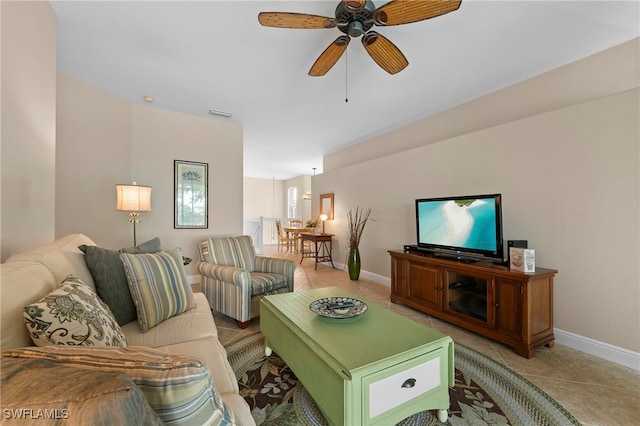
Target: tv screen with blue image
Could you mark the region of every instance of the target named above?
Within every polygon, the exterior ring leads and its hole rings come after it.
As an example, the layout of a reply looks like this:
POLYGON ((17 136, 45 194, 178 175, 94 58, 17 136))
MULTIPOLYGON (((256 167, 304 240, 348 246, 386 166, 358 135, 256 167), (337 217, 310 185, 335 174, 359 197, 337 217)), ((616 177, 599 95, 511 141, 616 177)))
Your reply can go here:
POLYGON ((423 199, 416 200, 416 210, 418 247, 425 249, 439 249, 465 253, 479 254, 491 257, 502 257, 501 200, 501 194, 423 199))

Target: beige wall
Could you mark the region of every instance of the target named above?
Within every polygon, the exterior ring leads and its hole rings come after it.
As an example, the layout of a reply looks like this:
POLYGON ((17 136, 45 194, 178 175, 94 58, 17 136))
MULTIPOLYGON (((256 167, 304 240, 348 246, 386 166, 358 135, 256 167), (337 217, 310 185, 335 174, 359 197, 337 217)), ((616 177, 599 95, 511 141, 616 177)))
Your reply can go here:
POLYGON ((55 230, 55 210, 56 88, 56 18, 49 2, 28 1, 14 2, 1 1, 0 5, 1 33, 1 196, 1 243, 0 256, 3 261, 11 255, 24 249, 53 239, 55 230))
POLYGON ((244 216, 249 218, 266 217, 282 217, 286 215, 286 200, 283 180, 254 178, 248 177, 243 178, 244 216))
MULTIPOLYGON (((63 74, 59 74, 58 97, 58 112, 56 230, 57 237, 72 232, 84 232, 100 246, 115 248, 133 245, 132 225, 128 223, 127 213, 115 211, 115 184, 135 182, 139 184, 152 186, 152 212, 142 213, 137 229, 138 243, 156 236, 160 237, 164 248, 181 247, 186 256, 198 259, 197 242, 210 236, 242 234, 242 126, 236 123, 161 110, 144 105, 131 104, 63 74), (174 229, 173 168, 175 159, 209 163, 209 229, 174 229)), ((193 264, 187 268, 187 273, 195 273, 193 264)))
POLYGON ((638 52, 638 38, 615 49, 610 49, 576 62, 533 78, 454 108, 455 114, 447 111, 379 136, 341 151, 325 156, 323 160, 323 168, 324 172, 428 144, 435 143, 478 130, 517 120, 523 118, 632 89, 637 87, 640 78, 638 52), (389 143, 390 134, 394 136, 393 143, 389 143))
POLYGON ((334 154, 334 164, 349 164, 325 172, 313 179, 313 192, 335 192, 336 221, 327 223, 328 230, 337 234, 334 258, 345 258, 346 211, 359 205, 373 208, 372 221, 365 229, 361 249, 363 270, 389 278, 390 263, 387 250, 401 248, 404 243, 415 243, 414 198, 502 192, 505 239, 527 239, 536 252, 536 265, 559 269, 554 290, 555 326, 561 330, 631 351, 640 352, 640 279, 638 261, 640 257, 640 156, 638 66, 638 40, 629 43, 537 78, 536 85, 529 81, 478 100, 412 126, 414 133, 405 128, 378 137, 370 144, 373 151, 379 144, 392 146, 405 137, 428 140, 431 132, 450 134, 476 111, 481 115, 490 110, 519 109, 523 111, 530 101, 550 108, 500 124, 476 125, 477 129, 395 154, 372 155, 368 160, 357 162, 350 148, 342 161, 334 154), (591 87, 610 77, 625 78, 594 98, 591 87), (586 94, 577 92, 574 80, 582 77, 586 94), (566 97, 562 107, 555 108, 558 97, 566 97), (569 93, 559 94, 567 81, 569 93))
POLYGON ((311 180, 310 176, 300 176, 294 178, 288 179, 284 181, 284 215, 287 216, 288 210, 288 189, 293 187, 297 188, 297 212, 296 217, 305 221, 309 220, 311 217, 311 200, 304 200, 303 197, 305 193, 311 191, 311 180))
POLYGON ((69 233, 83 232, 103 246, 117 248, 132 244, 132 228, 125 213, 115 211, 115 184, 134 181, 153 186, 153 212, 143 214, 142 223, 138 225, 138 242, 156 236, 161 237, 164 247, 181 246, 187 256, 197 258, 196 242, 211 235, 236 235, 242 233, 243 138, 241 125, 211 118, 189 116, 128 103, 63 74, 57 75, 55 62, 56 18, 48 2, 25 2, 1 2, 2 36, 2 160, 2 260, 19 251, 69 233), (209 228, 204 230, 174 230, 173 225, 173 163, 175 159, 209 162, 209 228))
MULTIPOLYGON (((137 178, 140 184, 146 184, 145 178, 132 172, 132 108, 131 104, 59 72, 58 77, 57 111, 56 196, 56 238, 71 233, 83 233, 105 247, 119 248, 132 243, 132 228, 127 222, 127 213, 115 212, 115 183, 128 183, 137 178)), ((147 216, 143 214, 139 230, 140 242, 145 241, 149 230, 146 224, 147 216)))
POLYGON ((202 239, 213 236, 241 235, 243 227, 243 132, 240 124, 224 120, 178 113, 137 105, 133 105, 134 124, 133 139, 133 168, 136 176, 146 176, 148 184, 154 187, 153 199, 155 211, 148 214, 147 226, 152 229, 163 231, 163 246, 170 247, 180 246, 195 259, 198 255, 195 247, 202 239), (182 160, 208 163, 209 181, 209 229, 173 229, 174 219, 174 160, 182 160))
POLYGON ((306 221, 311 217, 311 202, 302 198, 304 194, 311 191, 311 176, 300 176, 295 178, 284 180, 267 179, 244 177, 244 216, 249 218, 264 217, 287 217, 287 204, 288 188, 293 187, 297 187, 298 199, 297 204, 299 208, 299 212, 298 217, 306 221))

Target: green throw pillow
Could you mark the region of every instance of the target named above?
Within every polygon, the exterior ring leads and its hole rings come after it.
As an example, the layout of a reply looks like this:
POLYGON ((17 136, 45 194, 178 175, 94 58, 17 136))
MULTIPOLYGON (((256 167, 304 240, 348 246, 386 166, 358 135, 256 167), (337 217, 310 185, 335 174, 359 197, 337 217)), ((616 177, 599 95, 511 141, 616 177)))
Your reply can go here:
POLYGON ((173 316, 191 309, 194 305, 193 293, 185 275, 180 247, 169 251, 150 254, 135 254, 121 253, 120 256, 124 265, 131 295, 136 307, 138 323, 143 333, 165 320, 173 316))
POLYGON ((118 251, 94 246, 82 245, 78 247, 85 255, 85 262, 94 279, 96 290, 101 299, 110 307, 119 325, 123 325, 133 321, 137 318, 135 305, 131 297, 124 267, 120 258, 120 252, 137 253, 143 253, 156 252, 160 250, 160 241, 158 237, 134 247, 122 249, 118 251))

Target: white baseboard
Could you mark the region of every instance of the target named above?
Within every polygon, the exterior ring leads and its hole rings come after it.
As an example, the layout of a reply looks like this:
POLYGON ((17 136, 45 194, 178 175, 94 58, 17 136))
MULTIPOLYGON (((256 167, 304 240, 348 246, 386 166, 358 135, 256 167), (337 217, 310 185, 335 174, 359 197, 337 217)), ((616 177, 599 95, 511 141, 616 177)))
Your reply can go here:
POLYGON ((390 279, 391 278, 371 273, 367 271, 361 271, 361 275, 362 277, 378 283, 383 284, 389 287, 390 287, 391 283, 390 279))
MULTIPOLYGON (((360 276, 361 277, 390 287, 391 282, 389 277, 387 277, 372 273, 368 271, 362 270, 361 269, 360 276)), ((346 265, 338 262, 334 262, 335 269, 341 269, 348 273, 346 265)))
POLYGON ((606 343, 602 342, 556 328, 554 332, 556 344, 557 343, 580 351, 636 370, 640 370, 640 353, 622 348, 606 343))
POLYGON ((187 275, 186 277, 189 284, 200 283, 201 281, 201 276, 199 275, 187 275))

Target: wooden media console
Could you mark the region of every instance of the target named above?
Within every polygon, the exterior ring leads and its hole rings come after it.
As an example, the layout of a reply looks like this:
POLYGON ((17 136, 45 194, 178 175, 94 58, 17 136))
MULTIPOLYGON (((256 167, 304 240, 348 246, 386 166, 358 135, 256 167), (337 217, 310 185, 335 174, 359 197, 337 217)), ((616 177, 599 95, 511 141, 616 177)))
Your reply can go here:
POLYGON ((391 258, 391 303, 402 303, 431 315, 511 346, 517 354, 527 358, 533 357, 535 348, 545 344, 551 348, 554 344, 553 325, 553 280, 557 270, 536 267, 535 273, 514 272, 507 267, 485 262, 470 263, 437 257, 431 254, 418 251, 389 251, 391 258))

